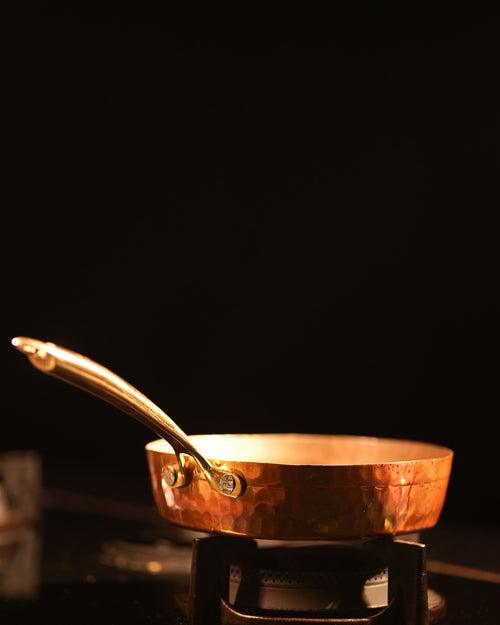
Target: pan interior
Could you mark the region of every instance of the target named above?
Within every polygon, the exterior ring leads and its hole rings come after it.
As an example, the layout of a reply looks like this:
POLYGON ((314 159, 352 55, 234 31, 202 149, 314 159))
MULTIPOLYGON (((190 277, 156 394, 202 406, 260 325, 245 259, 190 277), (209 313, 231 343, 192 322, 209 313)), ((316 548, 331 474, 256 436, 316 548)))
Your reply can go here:
MULTIPOLYGON (((354 436, 305 434, 214 434, 189 436, 193 443, 206 458, 226 461, 253 462, 294 465, 351 465, 414 461, 446 457, 452 453, 449 449, 432 444, 414 441, 354 436)), ((162 439, 147 444, 147 449, 164 453, 173 453, 172 447, 162 439)))

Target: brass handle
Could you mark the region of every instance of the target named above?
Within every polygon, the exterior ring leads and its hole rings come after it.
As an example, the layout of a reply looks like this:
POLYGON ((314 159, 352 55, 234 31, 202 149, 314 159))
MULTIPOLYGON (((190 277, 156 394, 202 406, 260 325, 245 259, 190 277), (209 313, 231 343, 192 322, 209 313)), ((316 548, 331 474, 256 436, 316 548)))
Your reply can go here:
POLYGON ((185 466, 183 455, 191 456, 213 490, 230 497, 238 497, 243 493, 245 486, 244 478, 236 473, 216 468, 196 449, 187 436, 175 423, 171 418, 143 394, 114 373, 86 357, 51 343, 24 337, 17 337, 12 340, 14 347, 26 355, 33 366, 43 372, 60 379, 94 395, 110 403, 141 422, 170 443, 177 457, 178 467, 169 467, 166 480, 172 488, 186 485, 190 478, 185 466))

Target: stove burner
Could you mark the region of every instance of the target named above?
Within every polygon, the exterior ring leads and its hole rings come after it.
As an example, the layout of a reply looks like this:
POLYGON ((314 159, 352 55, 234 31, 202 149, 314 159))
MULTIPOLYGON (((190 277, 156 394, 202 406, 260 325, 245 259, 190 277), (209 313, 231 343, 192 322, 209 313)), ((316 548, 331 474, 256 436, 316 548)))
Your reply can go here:
POLYGON ((386 607, 388 603, 388 577, 386 564, 365 550, 348 546, 336 545, 293 548, 274 548, 257 550, 252 562, 230 566, 228 602, 233 606, 246 609, 298 611, 352 611, 386 607))
POLYGON ((217 623, 224 625, 253 625, 330 623, 354 625, 426 625, 438 622, 444 618, 446 611, 445 600, 435 592, 427 590, 427 575, 425 565, 425 546, 421 544, 387 539, 368 540, 355 546, 341 542, 303 547, 284 547, 258 548, 254 540, 243 538, 211 537, 194 541, 190 596, 190 625, 205 625, 217 623))

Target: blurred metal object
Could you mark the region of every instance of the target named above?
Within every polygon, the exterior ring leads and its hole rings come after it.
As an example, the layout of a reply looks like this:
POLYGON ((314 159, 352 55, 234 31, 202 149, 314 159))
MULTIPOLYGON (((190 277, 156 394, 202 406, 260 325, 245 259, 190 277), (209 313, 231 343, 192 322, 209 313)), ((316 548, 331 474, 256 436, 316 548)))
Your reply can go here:
POLYGON ((427 559, 428 569, 430 572, 449 576, 458 577, 465 579, 469 579, 482 582, 486 582, 500 585, 500 572, 482 569, 440 561, 439 560, 427 559))
POLYGON ((13 600, 33 599, 37 596, 40 574, 40 563, 41 555, 40 542, 37 531, 31 525, 39 519, 41 508, 42 482, 41 459, 37 453, 30 451, 12 451, 0 455, 0 597, 13 600))
POLYGON ((12 600, 23 600, 36 598, 40 582, 41 554, 41 548, 40 539, 36 530, 28 525, 0 532, 0 598, 12 600))
POLYGON ((103 564, 127 571, 141 572, 150 575, 189 576, 191 564, 191 546, 178 546, 166 540, 159 539, 152 543, 143 543, 119 540, 106 542, 103 546, 98 560, 103 564))
POLYGON ((188 438, 155 404, 112 372, 84 357, 52 344, 20 337, 12 341, 15 347, 27 355, 35 367, 102 398, 130 414, 167 439, 151 442, 146 447, 155 501, 161 514, 172 523, 191 529, 257 538, 298 540, 339 539, 408 533, 432 527, 438 520, 444 503, 454 453, 448 448, 421 442, 363 437, 304 434, 201 435, 188 438))
POLYGON ((42 478, 42 468, 40 456, 36 452, 30 451, 12 451, 0 455, 0 530, 17 526, 38 520, 41 508, 42 478))
POLYGON ((154 505, 144 505, 109 497, 105 497, 59 489, 43 489, 43 509, 95 515, 104 518, 110 518, 123 521, 130 521, 155 526, 163 537, 177 544, 191 545, 193 539, 203 537, 207 534, 186 529, 170 524, 166 524, 158 514, 154 505))

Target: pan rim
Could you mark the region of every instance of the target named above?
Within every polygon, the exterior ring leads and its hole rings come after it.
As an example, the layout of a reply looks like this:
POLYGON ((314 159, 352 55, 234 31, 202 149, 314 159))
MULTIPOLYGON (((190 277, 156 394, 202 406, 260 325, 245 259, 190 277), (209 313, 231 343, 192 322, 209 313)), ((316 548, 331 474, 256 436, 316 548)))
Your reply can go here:
MULTIPOLYGON (((452 460, 454 456, 453 450, 445 446, 420 440, 392 438, 349 434, 302 433, 292 432, 267 432, 265 433, 251 433, 195 434, 190 436, 194 444, 201 438, 212 437, 281 437, 288 436, 309 438, 308 437, 331 439, 355 439, 361 443, 404 444, 408 444, 413 447, 422 446, 429 449, 429 455, 420 458, 367 462, 325 464, 313 463, 293 463, 275 462, 267 460, 253 460, 249 458, 242 459, 223 456, 214 458, 212 454, 206 454, 209 459, 218 463, 234 463, 243 465, 247 463, 256 463, 282 467, 298 468, 303 467, 313 467, 317 469, 352 469, 352 467, 375 467, 399 465, 409 466, 425 462, 441 462, 452 460)), ((161 438, 148 442, 145 446, 146 451, 152 452, 168 456, 174 454, 174 450, 166 440, 161 438)))

